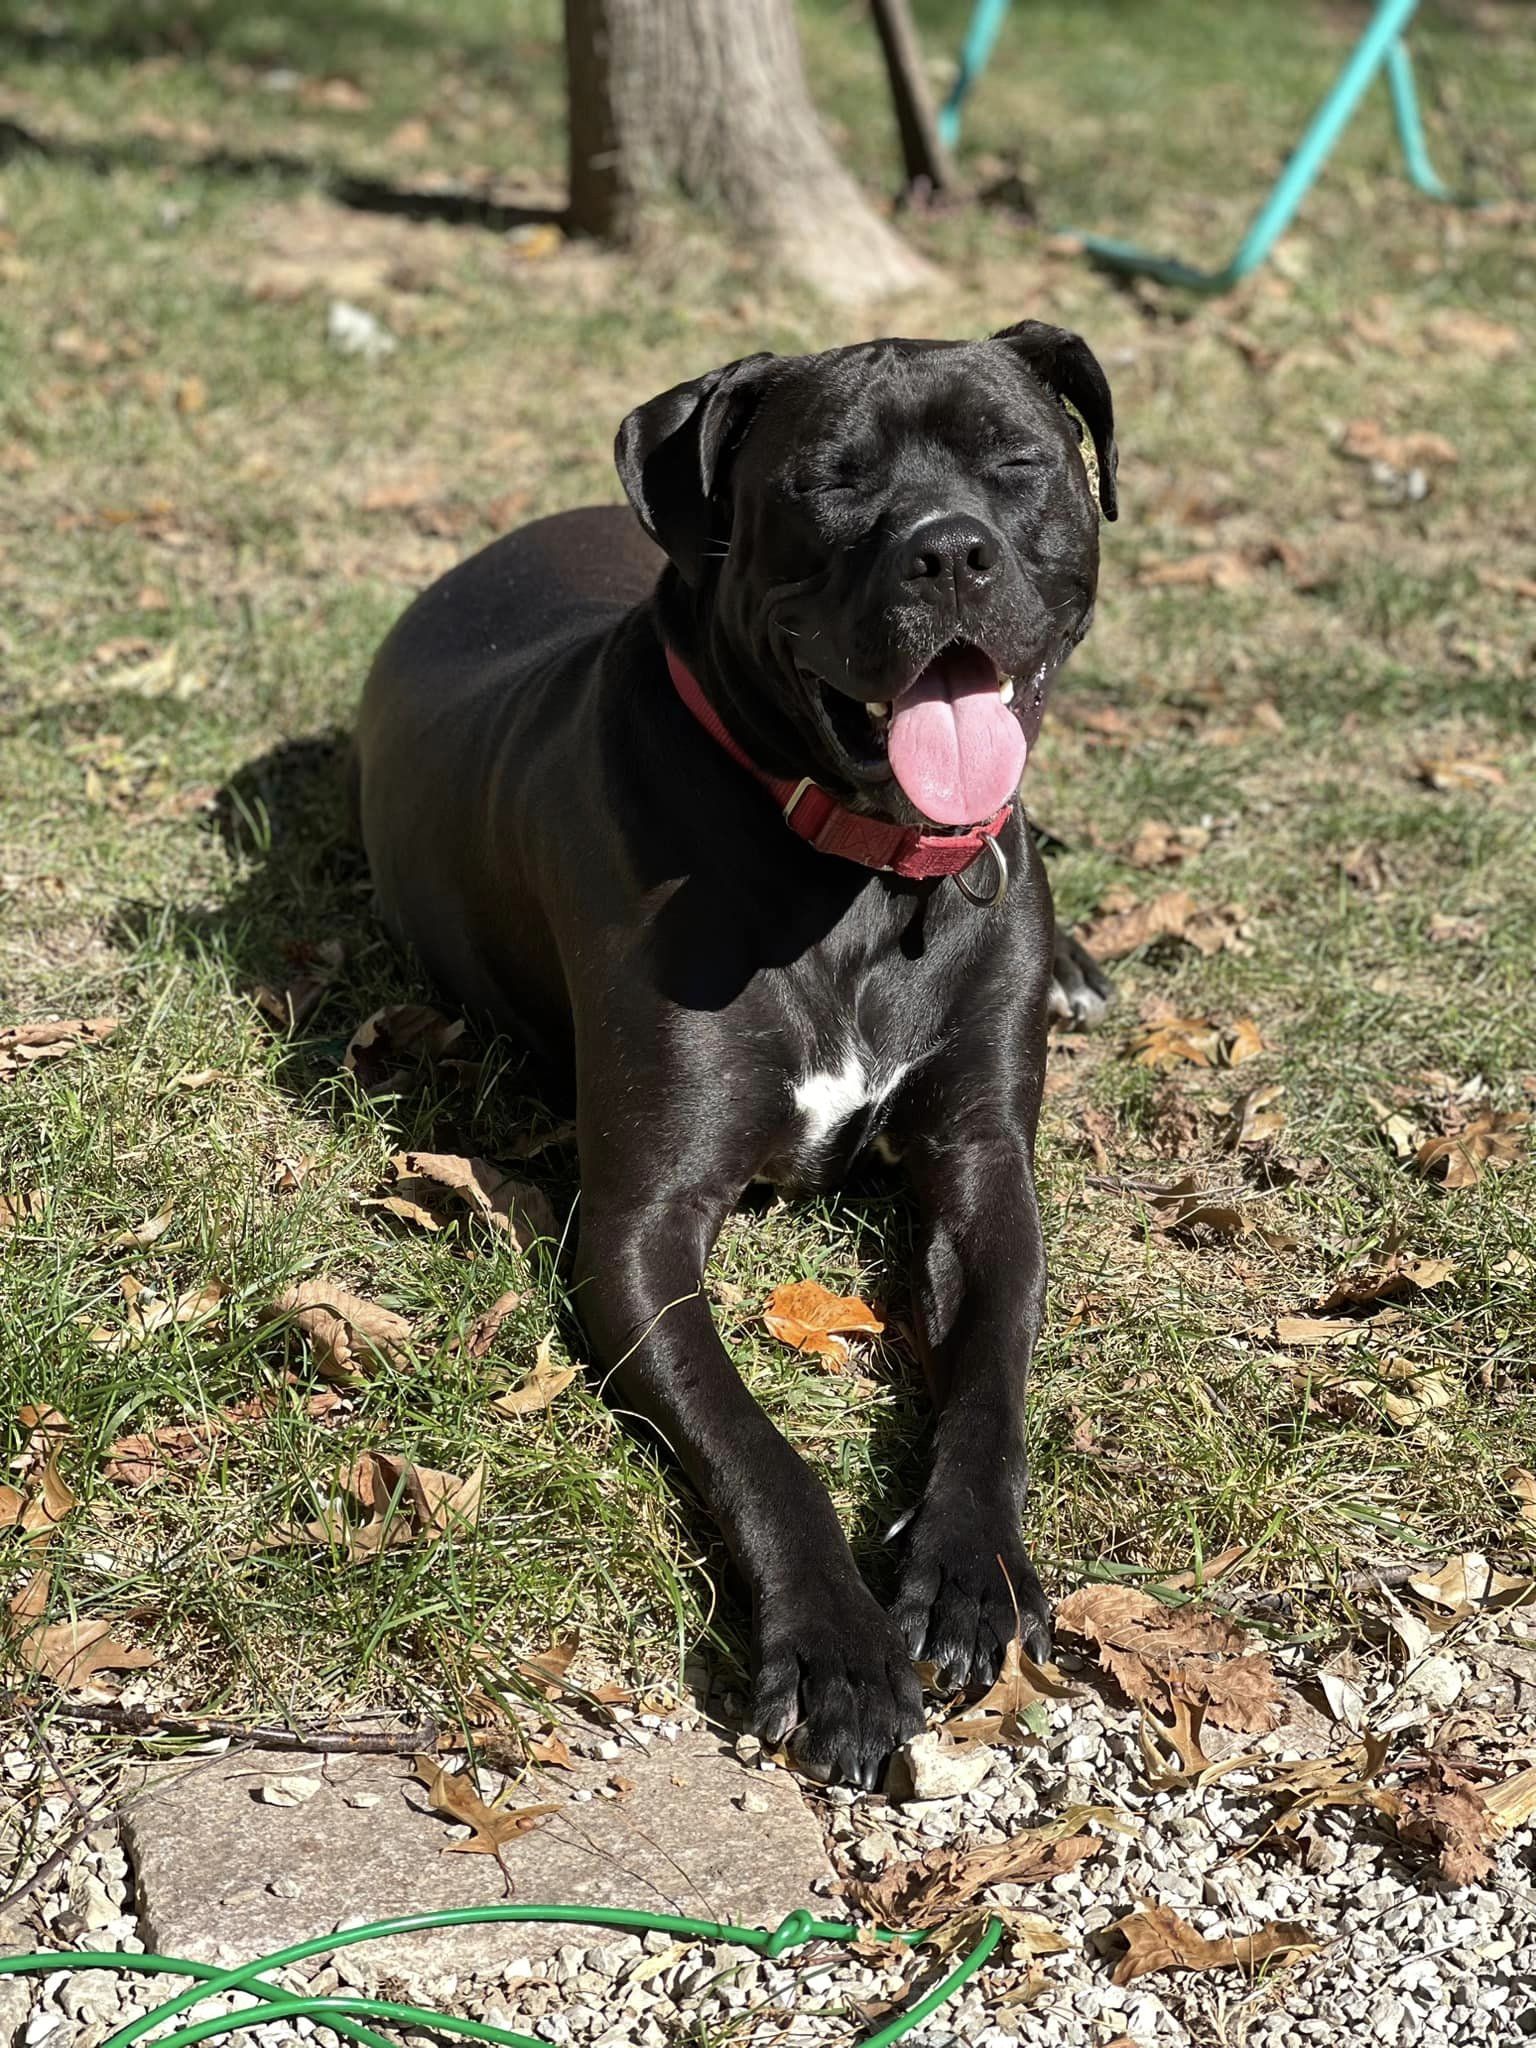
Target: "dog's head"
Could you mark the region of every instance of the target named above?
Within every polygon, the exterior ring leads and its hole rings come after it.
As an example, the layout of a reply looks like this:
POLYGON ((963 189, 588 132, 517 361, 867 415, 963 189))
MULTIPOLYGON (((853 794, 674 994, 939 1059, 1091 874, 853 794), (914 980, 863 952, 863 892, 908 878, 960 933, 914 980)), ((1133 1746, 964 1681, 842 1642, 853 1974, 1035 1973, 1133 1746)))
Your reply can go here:
POLYGON ((1098 517, 1116 517, 1116 455, 1111 394, 1101 367, 1080 336, 1026 321, 978 344, 889 339, 806 357, 751 356, 668 391, 628 415, 616 440, 618 472, 641 522, 672 562, 661 591, 663 624, 684 658, 703 668, 762 766, 784 775, 810 775, 867 811, 958 826, 990 816, 1015 792, 1053 674, 1091 623, 1098 564, 1098 517), (1079 418, 1093 441, 1098 500, 1079 441, 1079 418))

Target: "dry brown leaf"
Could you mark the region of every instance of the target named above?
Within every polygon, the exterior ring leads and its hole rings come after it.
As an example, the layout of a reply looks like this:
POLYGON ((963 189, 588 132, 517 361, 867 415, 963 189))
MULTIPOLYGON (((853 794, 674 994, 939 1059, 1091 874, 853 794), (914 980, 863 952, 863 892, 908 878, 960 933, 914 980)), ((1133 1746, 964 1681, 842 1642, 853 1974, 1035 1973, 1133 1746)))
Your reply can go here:
POLYGON ((355 1028, 343 1057, 343 1070, 354 1073, 366 1093, 397 1092, 407 1084, 422 1066, 444 1059, 457 1046, 467 1030, 463 1020, 450 1020, 428 1005, 392 1005, 377 1010, 355 1028))
POLYGON ((483 1359, 493 1348, 502 1325, 522 1304, 523 1297, 518 1290, 510 1289, 505 1291, 475 1320, 462 1340, 460 1347, 465 1355, 474 1360, 483 1359))
POLYGON ((489 1161, 451 1155, 410 1152, 393 1155, 386 1168, 387 1194, 369 1202, 433 1232, 467 1215, 507 1234, 518 1250, 527 1253, 538 1240, 558 1241, 560 1232, 552 1207, 542 1191, 507 1174, 489 1161))
POLYGON ((1415 468, 1455 465, 1460 459, 1455 446, 1443 436, 1427 431, 1410 431, 1395 435, 1386 431, 1375 421, 1362 419, 1349 423, 1338 445, 1341 453, 1352 459, 1372 463, 1379 462, 1402 473, 1415 468))
POLYGON ((554 1332, 550 1331, 540 1340, 533 1369, 519 1386, 493 1400, 490 1405, 493 1412, 510 1418, 543 1411, 578 1377, 578 1367, 554 1365, 551 1355, 554 1332))
POLYGON ((1476 575, 1481 587, 1526 601, 1536 601, 1536 577, 1514 576, 1487 569, 1479 569, 1476 575))
POLYGON ((1253 1975, 1264 1963, 1313 1953, 1320 1945, 1307 1929, 1295 1923, 1277 1922, 1253 1934, 1205 1938, 1170 1907, 1145 1903, 1106 1931, 1124 1941, 1127 1950, 1114 1971, 1114 1982, 1121 1987, 1153 1971, 1203 1972, 1223 1968, 1238 1968, 1253 1975))
POLYGON ((1482 1801, 1500 1835, 1526 1827, 1536 1816, 1536 1766, 1531 1766, 1481 1792, 1482 1801))
POLYGON ((1174 866, 1206 849, 1212 833, 1203 826, 1175 827, 1155 819, 1146 819, 1139 827, 1126 849, 1126 857, 1135 866, 1146 869, 1174 866))
POLYGON ((78 1505, 77 1498, 58 1473, 56 1450, 48 1458, 34 1486, 24 1491, 8 1484, 0 1484, 0 1531, 15 1530, 25 1535, 32 1544, 48 1541, 60 1522, 78 1505))
POLYGON ((1460 1268, 1450 1259, 1406 1256, 1394 1250, 1379 1262, 1339 1280, 1318 1307, 1318 1316, 1327 1317, 1349 1310, 1370 1309, 1383 1302, 1407 1302, 1454 1277, 1460 1268))
POLYGON ((349 1562, 366 1561, 391 1548, 450 1535, 475 1524, 479 1517, 486 1469, 484 1462, 465 1479, 417 1464, 398 1454, 370 1450, 335 1474, 335 1489, 362 1514, 349 1514, 339 1502, 307 1524, 284 1524, 256 1546, 261 1549, 313 1544, 333 1550, 349 1562))
POLYGON ((1143 1706, 1137 1737, 1147 1781, 1153 1790, 1173 1790, 1205 1779, 1203 1774, 1234 1768, 1252 1762, 1253 1758, 1234 1758, 1226 1766, 1218 1766, 1202 1749, 1200 1740, 1206 1711, 1202 1704, 1177 1698, 1173 1703, 1171 1723, 1164 1725, 1143 1706))
POLYGON ((1197 908, 1194 898, 1186 890, 1172 890, 1142 903, 1102 916, 1082 928, 1078 935, 1082 943, 1094 957, 1108 961, 1118 960, 1163 938, 1182 938, 1197 908))
POLYGON ((149 1432, 127 1435, 113 1442, 104 1454, 103 1478, 132 1491, 163 1478, 176 1469, 189 1470, 204 1463, 220 1431, 214 1426, 167 1425, 149 1432))
POLYGON ((420 1752, 414 1759, 415 1774, 425 1786, 430 1803, 437 1812, 472 1828, 470 1840, 447 1844, 444 1853, 488 1854, 498 1859, 506 1843, 536 1827, 543 1818, 559 1810, 557 1803, 512 1809, 488 1807, 481 1798, 467 1772, 449 1773, 431 1756, 420 1752))
POLYGON ((1348 1374, 1327 1361, 1309 1360, 1305 1367, 1296 1367, 1297 1382, 1325 1412, 1352 1420, 1383 1418, 1404 1429, 1431 1430, 1433 1415, 1454 1403, 1458 1391, 1443 1374, 1394 1353, 1373 1371, 1361 1370, 1348 1374))
POLYGON ((125 1322, 117 1328, 90 1327, 89 1340, 111 1355, 136 1348, 158 1331, 176 1326, 197 1327, 216 1313, 229 1290, 219 1281, 191 1285, 174 1295, 158 1295, 129 1273, 120 1277, 118 1285, 128 1307, 125 1322))
POLYGON ((286 949, 293 971, 281 989, 259 983, 252 992, 257 1008, 278 1031, 296 1032, 312 1017, 344 962, 345 948, 339 939, 312 944, 297 941, 286 949))
POLYGON ((1243 1092, 1232 1105, 1226 1148, 1232 1150, 1263 1144, 1279 1135, 1286 1122, 1284 1110, 1276 1106, 1285 1093, 1284 1084, 1270 1083, 1251 1088, 1243 1092))
POLYGON ((1171 1717, 1176 1699, 1198 1702, 1215 1725, 1248 1732, 1268 1730, 1278 1720, 1279 1690, 1268 1655, 1249 1650, 1246 1632, 1225 1616, 1188 1606, 1172 1609, 1136 1589, 1108 1584, 1084 1587, 1057 1605, 1057 1629, 1093 1641, 1099 1661, 1130 1699, 1156 1708, 1164 1717, 1171 1717))
POLYGON ((1220 1056, 1221 1030, 1212 1020, 1202 1017, 1171 1017, 1146 1026, 1135 1035, 1130 1048, 1137 1064, 1156 1069, 1186 1063, 1207 1067, 1215 1066, 1220 1056))
POLYGON ((1244 1234, 1250 1228, 1246 1215, 1237 1203, 1220 1195, 1200 1192, 1197 1175, 1187 1174, 1165 1189, 1150 1191, 1147 1197, 1154 1212, 1154 1227, 1160 1231, 1179 1232, 1205 1228, 1220 1236, 1230 1237, 1244 1234))
POLYGON ((1223 1061, 1228 1067, 1235 1067, 1263 1053, 1268 1048, 1255 1021, 1251 1018, 1241 1018, 1232 1025, 1224 1035, 1221 1048, 1223 1061))
POLYGON ((1526 1527, 1536 1529, 1536 1471, 1518 1466, 1510 1466, 1501 1473, 1502 1482, 1511 1492, 1517 1503, 1516 1521, 1526 1527))
POLYGON ((26 1222, 39 1220, 45 1212, 47 1198, 42 1190, 32 1189, 10 1195, 0 1194, 0 1235, 10 1232, 26 1222))
POLYGON ((1431 944, 1479 944, 1488 937, 1488 922, 1483 918, 1457 916, 1436 912, 1431 914, 1426 929, 1426 936, 1431 944))
POLYGON ((168 1201, 161 1209, 135 1226, 104 1237, 100 1240, 101 1248, 109 1251, 149 1247, 165 1234, 174 1216, 174 1204, 168 1201))
POLYGON ((1138 570, 1136 580, 1143 588, 1198 587, 1227 591, 1243 588, 1252 583, 1257 572, 1255 564, 1246 552, 1235 549, 1219 549, 1198 552, 1179 559, 1147 562, 1138 570))
POLYGON ((1444 308, 1430 315, 1424 323, 1424 334, 1433 349, 1460 357, 1474 355, 1490 361, 1501 361, 1517 353, 1521 346, 1521 335, 1516 327, 1461 308, 1444 308))
POLYGON ((1455 1555, 1433 1573, 1427 1572, 1409 1580, 1410 1589, 1423 1598, 1458 1615, 1488 1607, 1508 1605, 1531 1588, 1532 1579, 1507 1575, 1491 1565, 1485 1554, 1472 1552, 1455 1555))
POLYGON ((80 1047, 99 1045, 118 1028, 119 1020, 110 1016, 89 1019, 0 1026, 0 1079, 8 1078, 40 1062, 66 1057, 80 1047))
POLYGON ((24 1636, 14 1646, 24 1667, 66 1691, 80 1691, 94 1684, 102 1671, 146 1668, 157 1661, 156 1653, 147 1648, 127 1647, 113 1637, 108 1621, 75 1621, 43 1627, 24 1636))
POLYGON ((559 1730, 550 1730, 530 1742, 528 1752, 530 1758, 534 1763, 547 1768, 575 1769, 576 1765, 568 1746, 559 1730))
POLYGON ((1406 1840, 1434 1851, 1442 1874, 1453 1885, 1477 1884, 1490 1873, 1501 1830, 1496 1826, 1476 1782, 1440 1758, 1431 1758, 1425 1769, 1410 1776, 1399 1789, 1398 1831, 1406 1840))
POLYGON ((1282 1344, 1301 1347, 1313 1347, 1354 1344, 1372 1335, 1372 1324, 1363 1321, 1313 1316, 1278 1317, 1274 1327, 1275 1339, 1282 1344))
POLYGON ((943 1723, 944 1734, 959 1744, 979 1743, 1023 1747, 1036 1739, 1023 1718, 1029 1709, 1048 1699, 1074 1699, 1079 1693, 1053 1664, 1038 1664, 1024 1651, 1021 1639, 1017 1635, 1008 1643, 999 1677, 980 1699, 943 1723))
POLYGON ((356 1384, 383 1364, 402 1370, 410 1364, 408 1349, 414 1333, 408 1319, 366 1300, 326 1280, 316 1278, 282 1290, 262 1311, 263 1321, 288 1316, 310 1346, 313 1363, 322 1378, 341 1384, 356 1384))
POLYGON ((967 1847, 963 1841, 938 1848, 886 1870, 878 1879, 847 1885, 845 1894, 857 1911, 891 1928, 930 1927, 969 1909, 989 1886, 1005 1883, 1024 1884, 1046 1882, 1106 1848, 1104 1837, 1062 1829, 1070 1819, 1072 1829, 1081 1828, 1088 1817, 1105 1818, 1101 1809, 1075 1808, 1045 1827, 1024 1830, 1001 1843, 967 1847))
POLYGON ((1488 789, 1503 786, 1507 779, 1502 769, 1495 763, 1467 758, 1443 757, 1424 757, 1415 763, 1415 776, 1428 787, 1442 793, 1456 793, 1488 789))
POLYGON ((1472 1120, 1458 1133, 1430 1139, 1421 1144, 1413 1159, 1414 1170, 1446 1191, 1476 1186, 1486 1169, 1504 1170, 1519 1162, 1527 1145, 1530 1117, 1527 1112, 1488 1111, 1472 1120))
POLYGON ((871 1306, 857 1297, 836 1296, 814 1279, 777 1286, 767 1299, 762 1314, 771 1334, 796 1350, 826 1357, 837 1370, 851 1353, 843 1333, 880 1334, 886 1325, 871 1306))
POLYGON ((516 1668, 520 1676, 550 1700, 556 1699, 567 1691, 567 1674, 579 1648, 579 1637, 572 1635, 556 1639, 543 1651, 519 1662, 516 1668))

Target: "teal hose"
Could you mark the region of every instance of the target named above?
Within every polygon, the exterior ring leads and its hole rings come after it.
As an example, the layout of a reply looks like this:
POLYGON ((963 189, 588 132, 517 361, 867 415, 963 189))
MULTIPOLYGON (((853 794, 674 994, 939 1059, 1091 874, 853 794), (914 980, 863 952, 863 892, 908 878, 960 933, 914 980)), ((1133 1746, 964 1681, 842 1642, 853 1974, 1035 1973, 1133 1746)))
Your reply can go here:
MULTIPOLYGON (((773 1930, 616 1908, 549 1905, 504 1905, 453 1909, 374 1922, 300 1942, 226 1970, 180 1958, 83 1952, 0 1958, 0 1976, 49 1973, 64 1969, 104 1969, 143 1974, 172 1974, 194 1978, 194 1984, 113 2033, 102 2048, 129 2048, 146 2034, 210 1996, 241 1990, 260 2001, 250 2008, 187 2025, 160 2039, 155 2048, 192 2048, 195 2043, 283 2019, 308 2017, 366 2048, 393 2048, 386 2039, 353 2022, 359 2017, 387 2019, 491 2044, 493 2048, 548 2048, 544 2042, 491 2025, 361 1995, 313 1996, 290 1994, 268 1980, 269 1973, 308 1957, 395 1935, 440 1927, 514 1921, 548 1922, 664 1933, 743 1947, 770 1960, 811 1940, 850 1943, 869 1933, 848 1923, 820 1921, 804 1910, 793 1912, 773 1930)), ((963 1988, 995 1952, 1004 1926, 994 1915, 971 1951, 933 1988, 884 2027, 863 2038, 856 2048, 890 2048, 963 1988)), ((928 1934, 874 1930, 877 1940, 920 1944, 928 1934)))

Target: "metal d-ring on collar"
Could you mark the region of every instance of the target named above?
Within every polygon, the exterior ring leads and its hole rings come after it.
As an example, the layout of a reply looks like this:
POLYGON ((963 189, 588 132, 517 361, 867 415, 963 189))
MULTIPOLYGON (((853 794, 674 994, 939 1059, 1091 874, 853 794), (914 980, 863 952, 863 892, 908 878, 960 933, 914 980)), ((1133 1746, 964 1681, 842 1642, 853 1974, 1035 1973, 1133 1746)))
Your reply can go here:
POLYGON ((1004 852, 995 837, 984 841, 981 855, 991 856, 995 878, 995 885, 989 894, 976 893, 968 884, 969 868, 955 873, 951 878, 964 897, 971 903, 984 908, 998 907, 1005 898, 1009 884, 1009 870, 1004 852))

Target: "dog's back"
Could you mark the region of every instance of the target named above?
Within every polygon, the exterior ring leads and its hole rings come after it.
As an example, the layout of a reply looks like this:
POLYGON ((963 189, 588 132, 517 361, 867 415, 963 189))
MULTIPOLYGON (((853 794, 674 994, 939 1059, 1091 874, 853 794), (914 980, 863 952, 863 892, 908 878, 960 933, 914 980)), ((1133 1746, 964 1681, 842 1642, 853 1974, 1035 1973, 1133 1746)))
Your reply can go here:
POLYGON ((522 775, 541 779, 557 811, 559 775, 570 750, 560 744, 559 723, 575 710, 604 639, 654 588, 663 559, 626 506, 585 507, 547 517, 492 543, 433 583, 405 612, 380 649, 368 679, 353 747, 350 778, 355 823, 368 854, 383 915, 461 1002, 511 1023, 506 985, 480 971, 492 918, 504 923, 499 939, 528 971, 515 1020, 536 1048, 563 1037, 563 988, 559 961, 534 888, 520 885, 535 857, 503 843, 487 861, 474 824, 533 816, 536 807, 488 802, 488 782, 522 775), (503 879, 494 907, 480 900, 474 877, 492 870, 503 879))

